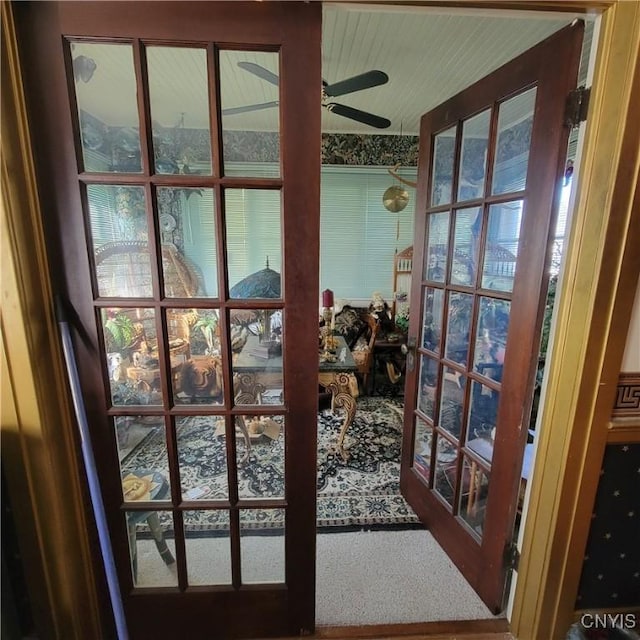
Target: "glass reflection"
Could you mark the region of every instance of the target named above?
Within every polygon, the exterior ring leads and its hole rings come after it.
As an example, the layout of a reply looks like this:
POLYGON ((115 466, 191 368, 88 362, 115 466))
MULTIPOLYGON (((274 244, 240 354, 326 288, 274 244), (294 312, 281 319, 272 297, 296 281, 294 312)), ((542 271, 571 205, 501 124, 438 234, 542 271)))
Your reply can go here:
POLYGON ((284 543, 285 509, 240 509, 240 518, 241 579, 244 584, 253 583, 280 583, 285 581, 285 552, 284 543), (271 528, 271 535, 252 535, 254 529, 271 528))
POLYGON ((478 249, 482 225, 482 211, 480 207, 469 208, 456 211, 454 226, 454 253, 450 279, 452 284, 474 286, 476 282, 476 277, 478 261, 478 249))
POLYGON ((456 482, 457 458, 458 452, 457 447, 440 434, 438 434, 437 439, 435 468, 434 473, 434 487, 437 492, 445 501, 449 507, 453 507, 456 482))
POLYGON ((438 425, 444 429, 457 439, 459 439, 462 430, 464 398, 466 383, 466 377, 459 372, 448 367, 444 367, 438 425))
POLYGON ((430 481, 431 454, 432 448, 433 432, 433 428, 420 418, 416 418, 414 441, 414 451, 413 468, 424 480, 428 485, 430 481))
POLYGON ((444 291, 441 289, 437 289, 429 287, 425 289, 425 295, 423 319, 423 325, 422 344, 424 348, 439 353, 442 328, 442 318, 444 303, 444 291))
POLYGON ((536 98, 536 89, 535 87, 502 103, 499 108, 496 156, 494 163, 492 185, 492 194, 500 194, 524 190, 526 186, 526 181, 536 98))
POLYGON ((484 191, 487 154, 489 138, 490 110, 487 110, 463 122, 462 145, 460 163, 460 172, 458 188, 458 201, 467 200, 484 197, 484 191))
POLYGON ((282 241, 281 236, 281 193, 277 190, 245 189, 226 189, 225 194, 226 224, 226 238, 228 265, 229 293, 231 298, 281 298, 281 288, 282 241))
POLYGON ((468 421, 469 426, 467 436, 469 442, 475 438, 483 438, 492 442, 495 438, 500 392, 486 385, 473 380, 471 388, 471 400, 468 421))
POLYGON ((420 362, 420 385, 418 391, 418 408, 424 415, 433 420, 434 416, 437 380, 438 366, 437 361, 423 355, 420 362))
POLYGON ((463 460, 462 485, 460 494, 459 513, 460 517, 464 520, 478 537, 482 537, 486 506, 489 489, 489 476, 487 472, 474 461, 464 456, 463 460))
POLYGON ((451 292, 449 296, 448 318, 447 329, 445 354, 447 358, 462 365, 466 365, 467 361, 469 346, 469 337, 473 299, 472 295, 455 292, 451 292))
POLYGON ((501 382, 510 313, 510 302, 481 296, 478 311, 476 343, 474 354, 474 368, 483 375, 501 382))
POLYGON ((454 158, 456 126, 436 135, 434 141, 434 153, 432 177, 431 207, 451 203, 454 158))
POLYGON ((151 262, 149 253, 145 195, 143 187, 96 185, 87 185, 87 197, 93 249, 95 258, 98 295, 102 297, 151 297, 153 292, 151 262))
POLYGON ((482 288, 503 291, 512 292, 516 272, 518 251, 523 213, 523 200, 519 200, 490 206, 482 279, 482 288))
POLYGON ((242 428, 236 430, 236 447, 238 466, 238 490, 240 499, 284 498, 284 481, 285 465, 284 444, 285 440, 284 425, 284 416, 238 416, 238 423, 242 428))
POLYGON ((185 538, 185 546, 187 570, 187 577, 189 585, 224 585, 231 584, 232 579, 231 568, 231 553, 229 529, 229 514, 227 510, 205 511, 186 510, 183 514, 186 533, 185 538), (215 536, 200 537, 197 533, 205 522, 211 521, 214 517, 223 531, 218 531, 215 536))
POLYGON ((158 226, 161 239, 163 255, 163 269, 165 297, 218 297, 216 229, 213 190, 202 188, 168 188, 162 187, 157 189, 158 211, 158 226))
POLYGON ((167 325, 171 358, 173 399, 176 404, 222 404, 224 388, 219 327, 219 311, 215 309, 169 309, 167 313, 167 325))
POLYGON ((235 309, 230 311, 230 322, 234 400, 236 404, 282 404, 284 400, 283 393, 282 343, 284 327, 282 310, 266 309, 235 309))
POLYGON ((175 563, 175 552, 173 514, 169 511, 125 511, 125 515, 127 526, 133 582, 135 587, 156 587, 177 586, 177 573, 175 563))
POLYGON ((137 101, 137 91, 132 48, 130 44, 110 44, 75 42, 71 44, 71 52, 84 168, 85 172, 105 172, 138 173, 142 172, 137 101), (115 95, 119 96, 115 102, 109 98, 115 95))
POLYGON ((276 177, 280 175, 280 149, 279 70, 279 54, 275 52, 221 50, 219 56, 224 171, 227 176, 251 176, 276 177))
POLYGON ((447 212, 442 213, 430 214, 428 220, 428 231, 425 264, 425 279, 437 282, 444 282, 446 273, 450 214, 447 212))
POLYGON ((202 174, 211 175, 211 159, 209 105, 206 50, 181 47, 170 47, 152 46, 147 48, 147 60, 155 168, 158 174, 202 174))
POLYGON ((168 459, 164 421, 162 416, 151 416, 131 415, 114 417, 122 483, 124 502, 170 500, 170 481, 168 473, 168 459), (153 468, 146 468, 153 459, 153 468))
POLYGON ((228 500, 227 460, 224 417, 218 416, 189 416, 176 418, 176 434, 180 475, 181 493, 183 500, 228 500))
POLYGON ((149 469, 136 469, 136 472, 125 472, 122 478, 122 482, 123 498, 125 502, 134 502, 138 501, 143 502, 166 499, 169 495, 169 485, 165 476, 156 471, 149 469))
POLYGON ((112 402, 114 406, 131 405, 162 405, 161 382, 161 371, 158 359, 155 314, 153 309, 145 308, 107 308, 101 310, 101 314, 106 356, 107 376, 110 386, 112 402))

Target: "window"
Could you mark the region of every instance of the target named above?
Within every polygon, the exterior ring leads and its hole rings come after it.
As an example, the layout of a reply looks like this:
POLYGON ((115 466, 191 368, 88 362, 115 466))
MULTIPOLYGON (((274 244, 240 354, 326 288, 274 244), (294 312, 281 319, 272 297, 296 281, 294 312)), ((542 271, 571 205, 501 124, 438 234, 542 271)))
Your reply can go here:
MULTIPOLYGON (((392 213, 385 209, 382 202, 382 196, 386 189, 396 182, 388 173, 385 167, 349 167, 329 165, 322 167, 321 188, 320 289, 332 289, 336 298, 345 298, 353 303, 369 301, 374 291, 379 291, 390 303, 393 293, 393 265, 395 252, 402 250, 413 243, 413 220, 415 201, 415 190, 407 186, 410 198, 409 205, 400 213, 392 213)), ((415 180, 415 175, 407 175, 407 179, 415 180)))

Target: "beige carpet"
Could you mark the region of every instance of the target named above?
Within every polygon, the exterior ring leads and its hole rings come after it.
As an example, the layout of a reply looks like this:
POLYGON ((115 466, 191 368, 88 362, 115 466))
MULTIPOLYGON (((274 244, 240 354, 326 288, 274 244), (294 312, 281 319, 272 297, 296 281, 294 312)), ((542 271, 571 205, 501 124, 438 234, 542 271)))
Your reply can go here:
MULTIPOLYGON (((365 625, 493 618, 492 615, 429 533, 421 530, 385 531, 320 534, 317 538, 317 596, 316 625, 365 625)), ((192 584, 210 584, 214 582, 228 582, 230 575, 228 568, 228 539, 201 538, 187 540, 187 559, 190 573, 189 579, 192 584)), ((241 539, 245 562, 243 579, 247 582, 282 580, 282 537, 256 536, 241 539)), ((162 562, 151 540, 138 540, 139 581, 141 586, 176 585, 175 565, 167 568, 162 562)), ((169 546, 173 549, 173 540, 168 540, 169 546)))
POLYGON ((421 530, 391 532, 362 532, 318 535, 316 619, 317 625, 363 625, 493 618, 492 614, 465 580, 429 532, 421 530))

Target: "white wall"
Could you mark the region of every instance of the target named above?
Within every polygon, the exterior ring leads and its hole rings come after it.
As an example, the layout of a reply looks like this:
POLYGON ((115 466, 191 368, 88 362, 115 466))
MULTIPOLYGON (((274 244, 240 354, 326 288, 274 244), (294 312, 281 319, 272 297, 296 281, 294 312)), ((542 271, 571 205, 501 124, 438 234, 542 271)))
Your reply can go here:
POLYGON ((640 372, 640 280, 636 292, 634 306, 627 336, 627 342, 622 364, 621 369, 622 372, 632 373, 640 372))

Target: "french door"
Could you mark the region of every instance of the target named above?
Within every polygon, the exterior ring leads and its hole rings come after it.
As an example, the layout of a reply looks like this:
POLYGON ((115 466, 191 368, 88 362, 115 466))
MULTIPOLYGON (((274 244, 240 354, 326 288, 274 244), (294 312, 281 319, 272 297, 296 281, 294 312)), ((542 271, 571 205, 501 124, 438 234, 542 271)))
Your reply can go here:
POLYGON ((130 638, 219 638, 309 634, 314 629, 317 342, 321 75, 320 70, 321 6, 316 3, 133 2, 17 3, 29 103, 55 286, 73 311, 74 344, 130 638), (237 352, 251 347, 265 364, 242 373, 236 366, 237 352), (274 470, 273 478, 256 477, 258 461, 274 470), (273 366, 268 356, 277 352, 281 365, 273 366))
POLYGON ((575 22, 422 117, 411 299, 410 351, 408 355, 401 481, 403 494, 487 605, 496 613, 502 610, 507 572, 505 557, 513 532, 539 346, 542 313, 549 272, 551 240, 563 174, 569 130, 564 121, 565 101, 570 90, 575 89, 584 24, 575 22))

